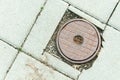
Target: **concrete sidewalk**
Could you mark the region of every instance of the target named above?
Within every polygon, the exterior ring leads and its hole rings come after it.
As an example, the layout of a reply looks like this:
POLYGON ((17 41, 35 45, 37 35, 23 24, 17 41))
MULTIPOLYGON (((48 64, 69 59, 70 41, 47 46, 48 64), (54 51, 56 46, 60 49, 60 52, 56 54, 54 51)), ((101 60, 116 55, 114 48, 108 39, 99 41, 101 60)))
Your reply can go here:
POLYGON ((100 0, 102 1, 94 0, 91 1, 87 0, 75 0, 77 1, 71 0, 11 0, 13 1, 7 0, 1 0, 0 3, 0 58, 0 80, 97 80, 105 80, 107 79, 111 80, 116 79, 114 80, 119 80, 120 68, 120 61, 119 63, 120 57, 120 23, 120 0, 100 0), (45 49, 52 37, 54 32, 61 21, 64 17, 64 15, 66 11, 70 11, 75 14, 91 22, 95 25, 101 30, 102 30, 103 34, 104 41, 103 42, 103 47, 100 52, 98 57, 95 61, 93 65, 90 69, 80 71, 70 64, 67 63, 57 56, 51 54, 45 50, 45 49))

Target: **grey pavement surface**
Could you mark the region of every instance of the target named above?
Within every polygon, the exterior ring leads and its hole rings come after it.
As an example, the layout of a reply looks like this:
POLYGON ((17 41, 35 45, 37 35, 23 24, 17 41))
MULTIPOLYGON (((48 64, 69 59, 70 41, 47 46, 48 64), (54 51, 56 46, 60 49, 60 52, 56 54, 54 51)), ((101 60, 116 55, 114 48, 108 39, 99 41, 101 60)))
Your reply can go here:
POLYGON ((116 79, 114 80, 119 80, 120 68, 120 34, 120 0, 91 0, 93 1, 85 0, 31 0, 1 0, 0 3, 0 66, 0 80, 97 80, 111 80, 116 79), (63 61, 57 57, 52 55, 47 52, 44 52, 44 50, 55 30, 62 18, 66 11, 67 10, 69 10, 78 15, 86 19, 94 24, 103 31, 103 36, 104 40, 103 43, 103 47, 100 52, 92 67, 89 69, 80 71, 74 68, 74 67, 63 61))

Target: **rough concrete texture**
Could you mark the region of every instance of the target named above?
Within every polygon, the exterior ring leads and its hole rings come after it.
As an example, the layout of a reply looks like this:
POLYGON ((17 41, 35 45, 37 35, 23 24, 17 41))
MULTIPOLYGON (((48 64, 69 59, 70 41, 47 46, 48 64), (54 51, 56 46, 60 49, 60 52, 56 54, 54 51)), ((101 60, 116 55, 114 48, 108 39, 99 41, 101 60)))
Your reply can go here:
POLYGON ((99 54, 98 58, 95 62, 92 68, 86 71, 83 71, 83 73, 80 77, 79 80, 87 80, 85 79, 94 80, 112 80, 116 79, 114 80, 119 80, 120 68, 120 62, 119 64, 120 58, 120 53, 119 55, 120 49, 120 45, 117 44, 120 44, 120 32, 119 32, 112 28, 108 26, 107 27, 103 35, 103 36, 105 40, 104 44, 102 45, 104 46, 102 50, 99 54))

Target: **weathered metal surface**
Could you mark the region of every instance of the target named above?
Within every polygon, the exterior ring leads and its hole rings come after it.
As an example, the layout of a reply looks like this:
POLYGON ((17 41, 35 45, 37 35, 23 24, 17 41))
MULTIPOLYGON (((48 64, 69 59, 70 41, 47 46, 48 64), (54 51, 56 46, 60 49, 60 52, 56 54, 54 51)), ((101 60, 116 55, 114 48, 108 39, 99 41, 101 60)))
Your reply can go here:
POLYGON ((89 22, 85 20, 81 19, 74 19, 64 24, 63 26, 59 31, 57 35, 57 37, 56 41, 57 47, 59 52, 64 58, 73 63, 83 63, 89 61, 94 58, 99 51, 101 47, 101 38, 99 33, 95 26, 89 22))

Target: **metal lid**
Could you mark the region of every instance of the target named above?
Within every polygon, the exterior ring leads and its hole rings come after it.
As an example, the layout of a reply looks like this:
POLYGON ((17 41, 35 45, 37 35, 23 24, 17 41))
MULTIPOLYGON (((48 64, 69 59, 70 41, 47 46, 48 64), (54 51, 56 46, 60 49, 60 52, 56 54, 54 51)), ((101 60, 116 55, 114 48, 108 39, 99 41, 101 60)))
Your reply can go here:
POLYGON ((85 20, 81 19, 74 19, 64 24, 62 28, 58 31, 56 42, 57 46, 59 52, 64 58, 73 63, 83 63, 88 61, 94 58, 99 51, 101 47, 101 38, 99 33, 95 26, 91 23, 85 20))

